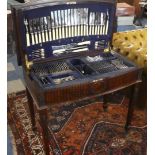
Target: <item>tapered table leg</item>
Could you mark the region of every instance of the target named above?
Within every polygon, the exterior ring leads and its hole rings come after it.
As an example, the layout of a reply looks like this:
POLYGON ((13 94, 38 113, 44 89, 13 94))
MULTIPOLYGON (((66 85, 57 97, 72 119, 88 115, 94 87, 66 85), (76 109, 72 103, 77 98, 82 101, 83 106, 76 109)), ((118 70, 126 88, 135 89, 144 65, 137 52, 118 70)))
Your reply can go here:
POLYGON ((45 154, 48 155, 50 154, 49 145, 49 136, 48 132, 49 134, 48 129, 48 120, 47 113, 47 109, 45 109, 40 111, 39 110, 40 123, 42 130, 43 137, 44 145, 45 154))
POLYGON ((28 105, 30 112, 31 121, 32 125, 32 128, 35 132, 36 129, 35 116, 34 108, 33 99, 28 89, 29 88, 26 88, 26 92, 28 100, 28 105))
POLYGON ((133 103, 137 101, 137 99, 139 91, 139 84, 134 84, 136 85, 133 85, 129 88, 131 89, 130 92, 130 97, 129 95, 130 98, 128 108, 127 117, 125 125, 125 129, 127 132, 128 127, 131 122, 133 114, 134 108, 134 107, 133 103))

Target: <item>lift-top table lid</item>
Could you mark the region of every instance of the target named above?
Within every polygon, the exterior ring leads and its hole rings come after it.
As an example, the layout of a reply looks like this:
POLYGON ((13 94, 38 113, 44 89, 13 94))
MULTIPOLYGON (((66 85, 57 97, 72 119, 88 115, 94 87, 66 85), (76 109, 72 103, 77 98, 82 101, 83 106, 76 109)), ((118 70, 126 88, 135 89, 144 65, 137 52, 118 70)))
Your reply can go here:
POLYGON ((113 32, 113 26, 115 18, 115 9, 116 5, 114 0, 90 0, 86 1, 81 0, 71 1, 66 0, 64 1, 47 1, 43 0, 41 1, 18 5, 12 7, 16 38, 18 59, 26 55, 28 61, 35 61, 48 58, 55 56, 60 56, 60 54, 64 55, 74 53, 90 51, 107 48, 111 40, 113 32))

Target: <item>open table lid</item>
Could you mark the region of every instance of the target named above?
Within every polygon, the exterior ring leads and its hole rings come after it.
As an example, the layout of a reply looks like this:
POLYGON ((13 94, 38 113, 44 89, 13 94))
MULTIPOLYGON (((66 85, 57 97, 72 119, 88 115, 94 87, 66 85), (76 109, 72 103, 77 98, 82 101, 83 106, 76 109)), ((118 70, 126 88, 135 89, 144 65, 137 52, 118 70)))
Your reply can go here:
POLYGON ((113 32, 113 25, 115 18, 115 1, 113 0, 105 1, 107 0, 101 1, 90 0, 88 1, 45 1, 43 0, 36 3, 30 3, 19 6, 19 5, 12 7, 14 17, 14 23, 17 35, 16 40, 18 49, 18 58, 22 58, 23 55, 26 55, 28 61, 36 61, 42 59, 49 58, 55 56, 60 56, 60 54, 70 54, 73 52, 77 52, 92 51, 98 49, 103 49, 107 47, 111 41, 112 36, 113 32))

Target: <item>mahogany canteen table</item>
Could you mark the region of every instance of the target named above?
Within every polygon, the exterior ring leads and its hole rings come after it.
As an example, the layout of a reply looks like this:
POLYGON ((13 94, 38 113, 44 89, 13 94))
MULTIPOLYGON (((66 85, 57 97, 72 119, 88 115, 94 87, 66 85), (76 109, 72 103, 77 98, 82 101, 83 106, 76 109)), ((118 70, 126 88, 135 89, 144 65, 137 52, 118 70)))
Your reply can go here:
MULTIPOLYGON (((99 96, 103 96, 103 112, 106 112, 107 110, 107 106, 106 97, 107 95, 115 92, 125 88, 129 88, 130 90, 129 101, 128 106, 128 110, 126 120, 126 122, 124 126, 125 130, 127 131, 129 125, 132 119, 133 111, 133 101, 135 94, 135 92, 138 93, 138 91, 135 91, 138 89, 138 85, 141 81, 141 80, 140 76, 137 76, 138 74, 137 70, 133 71, 135 72, 128 72, 122 75, 110 77, 106 79, 104 79, 98 82, 98 81, 93 82, 91 85, 94 92, 97 92, 95 93, 90 98, 89 96, 81 99, 80 98, 75 101, 79 101, 87 99, 94 98, 99 96), (98 89, 98 87, 103 88, 102 91, 102 92, 97 93, 98 89)), ((28 101, 31 117, 32 126, 35 132, 36 127, 35 116, 35 112, 34 108, 36 109, 39 114, 40 120, 40 122, 39 122, 43 130, 43 134, 45 146, 46 153, 48 154, 49 150, 48 145, 49 132, 48 131, 48 108, 50 101, 51 96, 52 98, 52 92, 49 91, 47 94, 49 94, 45 97, 47 97, 48 104, 42 106, 37 100, 38 96, 33 94, 34 89, 35 89, 30 81, 30 79, 25 76, 27 96, 28 97, 28 101)), ((73 88, 72 91, 76 91, 76 86, 70 86, 73 88)), ((61 98, 65 99, 65 95, 67 94, 60 94, 60 96, 64 96, 61 98)), ((66 88, 65 87, 63 92, 62 90, 62 93, 65 92, 65 89, 68 89, 66 88)), ((86 91, 90 90, 92 88, 88 88, 86 91)), ((74 93, 70 94, 73 95, 73 94, 74 93)))
POLYGON ((18 64, 22 65, 29 107, 33 129, 36 130, 36 114, 39 114, 39 123, 42 129, 46 154, 49 154, 49 148, 48 143, 49 135, 48 122, 49 120, 48 111, 54 104, 71 103, 98 97, 103 95, 103 112, 106 112, 107 108, 107 95, 114 93, 125 88, 130 88, 129 105, 125 125, 124 125, 126 132, 132 118, 133 110, 133 98, 138 85, 141 81, 141 76, 142 70, 134 64, 119 54, 111 50, 110 44, 111 46, 115 16, 116 5, 114 0, 97 0, 84 1, 78 0, 75 2, 69 2, 67 0, 55 2, 42 0, 38 2, 34 2, 12 7, 12 13, 16 39, 18 64))

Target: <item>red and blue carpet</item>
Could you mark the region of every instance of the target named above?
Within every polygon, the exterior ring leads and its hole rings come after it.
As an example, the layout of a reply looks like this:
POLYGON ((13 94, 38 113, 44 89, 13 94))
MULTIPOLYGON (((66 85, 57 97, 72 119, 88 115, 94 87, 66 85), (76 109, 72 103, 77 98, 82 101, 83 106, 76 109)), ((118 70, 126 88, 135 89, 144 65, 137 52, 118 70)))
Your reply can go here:
MULTIPOLYGON (((50 146, 51 150, 51 155, 146 155, 146 143, 147 137, 146 126, 146 119, 145 112, 140 110, 134 110, 133 120, 129 129, 128 133, 125 132, 123 126, 125 122, 127 110, 127 101, 125 98, 120 104, 116 104, 110 103, 108 107, 108 111, 104 112, 100 99, 96 99, 98 100, 85 101, 78 103, 67 104, 57 105, 53 106, 51 110, 49 110, 51 120, 49 125, 49 129, 54 133, 51 137, 51 142, 50 146), (54 140, 54 145, 52 145, 54 140)), ((8 95, 8 122, 12 130, 15 139, 17 151, 19 155, 44 155, 43 144, 42 138, 40 135, 39 129, 37 133, 32 132, 29 112, 27 106, 27 98, 25 92, 14 94, 8 95)))

